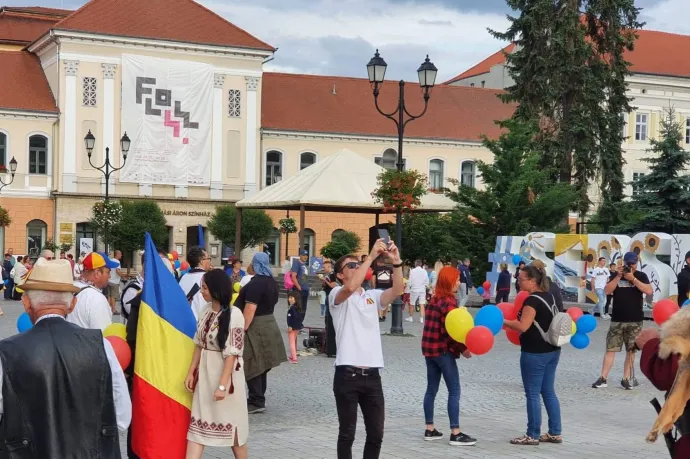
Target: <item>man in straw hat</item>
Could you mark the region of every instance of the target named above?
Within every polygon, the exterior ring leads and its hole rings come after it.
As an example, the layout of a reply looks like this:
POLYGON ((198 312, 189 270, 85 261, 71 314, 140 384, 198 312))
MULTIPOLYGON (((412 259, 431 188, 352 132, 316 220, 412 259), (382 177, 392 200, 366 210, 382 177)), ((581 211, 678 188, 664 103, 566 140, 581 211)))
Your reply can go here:
POLYGON ((21 287, 25 292, 22 301, 34 327, 26 332, 0 341, 0 412, 2 416, 0 427, 0 457, 20 457, 42 459, 68 459, 87 458, 120 459, 118 428, 124 430, 129 426, 131 419, 131 404, 123 372, 110 343, 104 339, 100 330, 86 329, 67 322, 65 318, 75 305, 74 294, 79 289, 73 285, 71 265, 67 260, 48 261, 40 258, 24 279, 21 287))

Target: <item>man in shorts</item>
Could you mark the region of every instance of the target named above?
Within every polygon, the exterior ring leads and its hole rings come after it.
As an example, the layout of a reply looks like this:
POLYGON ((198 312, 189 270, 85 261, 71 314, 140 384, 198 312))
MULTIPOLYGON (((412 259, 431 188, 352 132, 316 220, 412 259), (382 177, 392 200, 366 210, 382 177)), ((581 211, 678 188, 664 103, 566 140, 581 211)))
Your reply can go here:
POLYGON ((624 366, 624 375, 620 385, 627 390, 632 390, 631 376, 635 358, 635 340, 641 331, 644 317, 643 306, 644 295, 653 295, 653 289, 646 274, 637 270, 638 256, 635 252, 629 252, 624 255, 623 265, 618 267, 617 273, 611 277, 605 288, 605 294, 613 294, 613 309, 610 326, 606 340, 606 353, 604 357, 601 376, 591 387, 596 388, 607 388, 607 378, 614 362, 615 353, 620 352, 625 344, 626 352, 626 358, 624 366))

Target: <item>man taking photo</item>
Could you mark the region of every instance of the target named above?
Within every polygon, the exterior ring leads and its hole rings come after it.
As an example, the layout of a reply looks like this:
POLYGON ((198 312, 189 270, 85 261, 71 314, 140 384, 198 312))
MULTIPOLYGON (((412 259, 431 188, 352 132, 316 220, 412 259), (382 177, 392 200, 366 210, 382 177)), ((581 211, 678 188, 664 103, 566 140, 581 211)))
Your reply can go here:
POLYGON ((606 343, 607 350, 603 360, 602 372, 600 377, 591 387, 596 388, 606 388, 608 375, 613 365, 616 353, 621 351, 624 344, 626 348, 626 358, 624 366, 624 375, 620 385, 627 390, 632 390, 633 386, 630 380, 635 359, 635 340, 642 330, 644 316, 643 307, 644 295, 653 295, 653 289, 646 274, 637 270, 638 255, 632 251, 625 254, 623 266, 619 266, 617 275, 610 280, 605 288, 605 294, 613 294, 614 306, 609 330, 607 334, 606 343))

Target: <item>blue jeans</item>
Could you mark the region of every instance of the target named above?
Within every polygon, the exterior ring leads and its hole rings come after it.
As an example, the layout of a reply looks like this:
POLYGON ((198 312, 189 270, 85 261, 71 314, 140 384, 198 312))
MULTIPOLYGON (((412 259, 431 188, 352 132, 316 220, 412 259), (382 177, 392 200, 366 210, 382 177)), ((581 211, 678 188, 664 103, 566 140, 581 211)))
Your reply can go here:
POLYGON ((321 316, 324 317, 326 312, 326 309, 327 307, 325 303, 323 303, 319 306, 321 306, 321 316))
POLYGON ((595 291, 598 300, 597 305, 595 305, 592 311, 593 314, 597 312, 601 315, 605 314, 604 313, 604 309, 606 304, 606 298, 605 290, 603 289, 595 289, 595 291))
POLYGON ((520 363, 521 373, 526 397, 528 422, 526 435, 533 438, 539 438, 541 431, 541 420, 542 412, 539 398, 541 394, 548 416, 549 435, 561 435, 562 431, 560 407, 555 391, 555 377, 560 355, 560 351, 539 354, 521 352, 520 363))
POLYGON ((442 376, 447 387, 449 395, 448 396, 447 408, 451 429, 459 428, 460 379, 456 360, 454 356, 448 352, 438 357, 425 357, 427 372, 427 387, 423 403, 425 419, 426 424, 433 424, 435 397, 439 388, 441 376, 442 376))

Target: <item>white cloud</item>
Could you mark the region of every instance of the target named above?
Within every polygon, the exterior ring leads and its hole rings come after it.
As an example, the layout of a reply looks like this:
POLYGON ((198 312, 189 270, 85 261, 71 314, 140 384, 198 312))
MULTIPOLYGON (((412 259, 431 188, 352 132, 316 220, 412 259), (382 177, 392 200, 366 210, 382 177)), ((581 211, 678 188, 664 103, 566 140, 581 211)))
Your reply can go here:
POLYGON ((656 4, 643 10, 642 14, 643 18, 647 23, 644 29, 657 30, 682 34, 690 34, 690 23, 688 20, 688 0, 664 0, 656 4))

